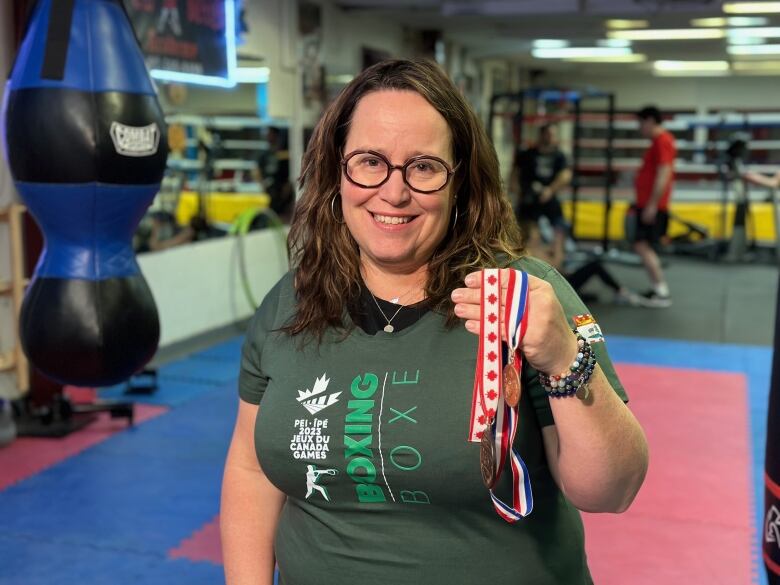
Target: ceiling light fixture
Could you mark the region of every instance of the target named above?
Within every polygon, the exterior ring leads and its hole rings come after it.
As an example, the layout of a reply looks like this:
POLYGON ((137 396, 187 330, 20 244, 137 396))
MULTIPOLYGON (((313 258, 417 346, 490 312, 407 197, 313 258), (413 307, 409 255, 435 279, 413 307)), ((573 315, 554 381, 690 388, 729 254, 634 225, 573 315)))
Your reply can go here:
POLYGON ((780 37, 780 27, 759 27, 757 28, 747 28, 727 29, 726 34, 729 39, 736 38, 775 38, 780 37))
POLYGON ((730 37, 728 40, 729 44, 734 45, 757 45, 764 44, 767 40, 763 38, 753 37, 730 37))
POLYGON ((763 44, 761 45, 729 45, 727 48, 727 52, 732 55, 739 56, 766 55, 780 55, 780 44, 763 44))
POLYGON ((657 60, 653 64, 654 71, 667 72, 700 71, 728 71, 729 67, 729 63, 724 60, 702 61, 661 60, 657 60))
POLYGON ((539 59, 559 59, 585 57, 611 57, 631 54, 631 48, 589 47, 568 47, 566 48, 541 48, 532 50, 532 56, 539 59))
POLYGON ((780 2, 731 2, 723 4, 723 12, 727 14, 761 14, 780 13, 780 2))
POLYGON ((758 72, 775 73, 780 71, 780 60, 771 60, 769 61, 735 61, 732 65, 733 70, 739 72, 758 72))
POLYGON ((645 28, 649 26, 649 22, 646 20, 637 20, 615 19, 611 19, 606 21, 606 27, 610 29, 634 29, 645 28))
POLYGON ((768 24, 768 19, 764 17, 714 17, 712 18, 700 18, 691 20, 691 25, 697 27, 713 27, 718 28, 727 27, 739 27, 762 26, 768 24))
POLYGON ((608 47, 617 48, 630 47, 632 43, 630 40, 624 39, 601 39, 596 41, 596 45, 602 47, 608 47))
POLYGON ((572 57, 563 59, 564 61, 582 63, 641 63, 646 61, 647 59, 646 55, 637 53, 630 53, 632 54, 597 57, 599 56, 583 57, 572 57))
POLYGON ((534 48, 562 48, 570 46, 570 42, 566 40, 554 39, 538 39, 534 40, 532 44, 534 48))
POLYGON ((608 31, 607 36, 613 39, 622 39, 636 41, 665 40, 688 40, 717 39, 724 38, 726 33, 721 29, 697 28, 699 29, 659 29, 637 30, 628 30, 608 31))

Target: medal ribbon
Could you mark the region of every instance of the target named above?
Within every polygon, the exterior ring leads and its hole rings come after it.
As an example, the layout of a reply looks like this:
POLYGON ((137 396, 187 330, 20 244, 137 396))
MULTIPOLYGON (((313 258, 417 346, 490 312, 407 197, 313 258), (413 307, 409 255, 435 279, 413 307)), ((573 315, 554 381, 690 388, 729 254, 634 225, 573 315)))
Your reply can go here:
MULTIPOLYGON (((533 496, 530 476, 523 460, 513 446, 519 422, 519 406, 511 407, 504 402, 504 394, 500 392, 495 423, 496 482, 501 475, 505 463, 508 457, 512 471, 512 506, 506 504, 490 489, 490 497, 497 514, 507 522, 513 523, 530 514, 533 509, 533 496)), ((523 271, 510 270, 504 317, 505 330, 508 347, 507 360, 519 375, 523 359, 517 350, 528 326, 528 275, 523 271)), ((493 292, 484 291, 481 305, 491 307, 490 296, 493 292)), ((485 322, 484 307, 481 311, 483 325, 485 322)), ((482 339, 490 340, 490 333, 482 339)))
POLYGON ((496 416, 501 388, 501 358, 502 354, 500 328, 500 296, 501 286, 499 269, 487 269, 482 271, 482 296, 480 312, 480 335, 469 429, 468 441, 478 443, 489 421, 496 416))

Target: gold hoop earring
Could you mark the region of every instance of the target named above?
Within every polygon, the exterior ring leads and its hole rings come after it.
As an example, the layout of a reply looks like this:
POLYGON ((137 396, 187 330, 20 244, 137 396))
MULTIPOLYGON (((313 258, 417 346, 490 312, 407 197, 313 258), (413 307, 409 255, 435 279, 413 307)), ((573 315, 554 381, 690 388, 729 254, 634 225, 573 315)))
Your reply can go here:
POLYGON ((458 211, 457 203, 456 201, 454 206, 455 210, 455 213, 451 228, 451 230, 454 230, 457 223, 459 210, 458 211))
POLYGON ((341 221, 338 219, 335 213, 334 206, 335 201, 339 194, 337 192, 332 198, 330 204, 331 215, 338 225, 339 224, 344 224, 343 218, 343 216, 341 221))

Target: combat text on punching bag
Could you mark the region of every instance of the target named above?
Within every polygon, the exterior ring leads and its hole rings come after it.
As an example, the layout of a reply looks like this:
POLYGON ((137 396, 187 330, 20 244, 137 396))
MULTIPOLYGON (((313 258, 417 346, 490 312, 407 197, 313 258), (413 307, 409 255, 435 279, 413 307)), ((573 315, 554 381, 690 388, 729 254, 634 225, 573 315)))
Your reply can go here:
POLYGON ((130 377, 154 355, 159 339, 159 323, 155 302, 136 262, 131 242, 134 229, 159 188, 167 157, 164 118, 131 25, 120 0, 39 0, 33 12, 6 89, 4 108, 6 154, 17 189, 43 232, 45 245, 23 303, 20 321, 21 344, 31 363, 44 374, 63 383, 93 386, 115 383, 130 377))

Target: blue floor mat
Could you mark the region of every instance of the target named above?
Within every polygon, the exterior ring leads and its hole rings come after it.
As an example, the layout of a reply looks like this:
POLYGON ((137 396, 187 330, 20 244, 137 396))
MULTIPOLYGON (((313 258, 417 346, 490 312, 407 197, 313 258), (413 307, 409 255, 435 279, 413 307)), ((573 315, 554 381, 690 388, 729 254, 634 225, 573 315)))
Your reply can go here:
POLYGON ((241 348, 243 341, 243 335, 221 343, 204 350, 191 354, 190 358, 217 361, 226 361, 238 364, 240 360, 241 352, 241 348))
POLYGON ((78 585, 96 584, 111 585, 210 585, 224 583, 223 567, 206 562, 194 562, 184 559, 169 559, 163 554, 138 553, 95 546, 70 545, 38 539, 25 539, 0 533, 0 557, 2 565, 0 572, 0 585, 51 585, 55 584, 78 585))
MULTIPOLYGON (((74 546, 94 546, 141 555, 160 555, 175 547, 217 515, 222 471, 238 402, 218 392, 212 392, 128 431, 119 434, 0 493, 0 534, 27 542, 46 542, 64 545, 58 557, 61 567, 68 566, 67 551, 74 546)), ((0 574, 4 574, 12 553, 7 547, 0 547, 0 574)), ((96 578, 82 581, 92 583, 114 583, 96 578)), ((158 579, 150 582, 161 583, 166 581, 158 579)))
POLYGON ((239 369, 239 361, 205 360, 200 360, 195 357, 190 357, 163 366, 158 369, 158 378, 163 379, 184 381, 199 384, 221 385, 238 379, 239 369))
POLYGON ((126 394, 127 384, 122 384, 99 390, 99 396, 100 400, 115 400, 130 401, 140 403, 173 407, 182 405, 203 395, 211 393, 218 389, 228 396, 232 393, 237 396, 237 382, 231 381, 221 384, 201 384, 169 378, 162 377, 158 379, 158 387, 156 391, 150 394, 126 394))

